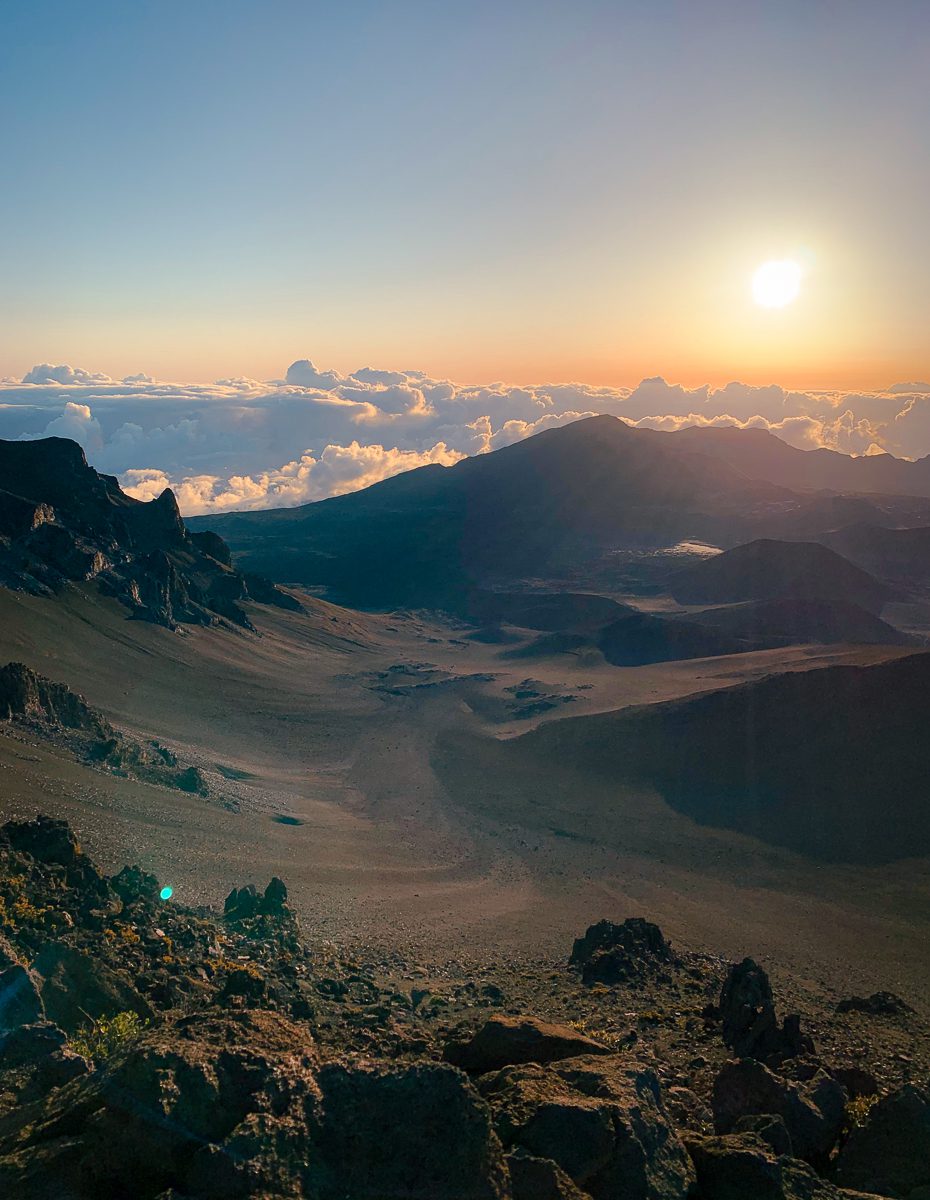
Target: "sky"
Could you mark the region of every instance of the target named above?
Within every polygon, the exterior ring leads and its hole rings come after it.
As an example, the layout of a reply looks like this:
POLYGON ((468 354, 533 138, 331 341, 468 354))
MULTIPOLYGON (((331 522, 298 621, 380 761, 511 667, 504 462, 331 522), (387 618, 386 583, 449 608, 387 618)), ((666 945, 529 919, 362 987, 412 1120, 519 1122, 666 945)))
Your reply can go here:
MULTIPOLYGON (((925 1, 789 0, 779 3, 625 0, 310 3, 306 0, 5 0, 0 9, 0 377, 19 382, 38 364, 78 364, 93 375, 185 381, 200 398, 231 399, 215 381, 248 378, 250 392, 292 405, 288 390, 254 383, 285 378, 286 364, 307 356, 345 378, 364 365, 475 388, 500 380, 513 389, 562 382, 623 392, 658 376, 687 388, 777 385, 786 392, 875 393, 930 376, 930 240, 926 233, 930 185, 930 6, 925 1), (792 305, 772 310, 752 302, 751 278, 759 263, 785 257, 803 267, 802 290, 792 305)), ((198 470, 192 459, 124 460, 118 469, 198 470)), ((408 451, 410 441, 378 428, 381 449, 408 451)), ((139 423, 136 394, 112 429, 139 423)))

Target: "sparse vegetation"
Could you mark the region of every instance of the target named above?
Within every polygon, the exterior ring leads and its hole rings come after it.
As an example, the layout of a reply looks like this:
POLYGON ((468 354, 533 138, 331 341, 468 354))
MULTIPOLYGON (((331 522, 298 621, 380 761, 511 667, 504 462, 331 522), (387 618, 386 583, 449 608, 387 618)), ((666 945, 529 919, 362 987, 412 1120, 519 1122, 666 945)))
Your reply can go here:
POLYGON ((127 1050, 137 1041, 144 1031, 148 1023, 132 1011, 124 1011, 110 1018, 101 1018, 90 1023, 86 1028, 75 1034, 71 1040, 71 1049, 84 1057, 98 1062, 106 1061, 127 1050))

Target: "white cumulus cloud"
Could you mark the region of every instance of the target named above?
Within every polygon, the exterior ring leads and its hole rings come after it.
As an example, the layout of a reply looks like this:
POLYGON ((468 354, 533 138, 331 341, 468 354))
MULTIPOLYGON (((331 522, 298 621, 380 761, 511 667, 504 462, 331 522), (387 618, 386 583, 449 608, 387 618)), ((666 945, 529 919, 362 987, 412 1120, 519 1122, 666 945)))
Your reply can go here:
POLYGON ((425 463, 451 464, 463 456, 488 452, 544 430, 596 414, 613 414, 636 425, 669 430, 689 425, 723 425, 764 429, 803 449, 823 447, 856 454, 888 452, 913 459, 930 453, 930 385, 898 384, 879 392, 799 391, 733 382, 721 388, 686 388, 656 376, 631 389, 564 383, 515 386, 502 383, 474 385, 430 377, 427 373, 363 367, 348 375, 318 368, 306 357, 291 364, 283 379, 264 381, 236 375, 206 385, 160 381, 140 372, 120 380, 67 365, 40 364, 20 380, 0 380, 0 437, 17 439, 57 435, 78 440, 97 469, 118 475, 134 495, 149 497, 171 485, 185 513, 299 504, 357 488, 425 463))

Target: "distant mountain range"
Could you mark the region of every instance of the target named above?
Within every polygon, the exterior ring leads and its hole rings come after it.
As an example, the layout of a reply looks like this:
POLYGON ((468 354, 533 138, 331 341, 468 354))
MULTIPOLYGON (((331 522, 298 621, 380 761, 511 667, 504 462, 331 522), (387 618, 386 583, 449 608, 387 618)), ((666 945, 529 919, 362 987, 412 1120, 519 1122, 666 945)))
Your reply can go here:
POLYGON ((822 448, 804 451, 791 446, 766 430, 705 427, 690 427, 665 435, 701 454, 726 463, 750 477, 796 491, 831 491, 849 493, 930 497, 930 456, 914 461, 899 459, 887 453, 854 457, 822 448))
POLYGON ((914 464, 886 456, 856 460, 828 451, 800 451, 759 430, 695 429, 669 433, 634 428, 611 416, 598 416, 540 434, 492 453, 467 459, 450 468, 428 465, 354 493, 300 507, 194 518, 190 527, 218 531, 229 543, 240 566, 278 580, 326 588, 332 598, 361 607, 434 606, 458 608, 475 589, 498 588, 527 578, 572 579, 606 554, 628 547, 661 547, 695 537, 726 548, 763 536, 812 541, 855 521, 879 526, 930 523, 930 459, 914 464), (824 490, 837 487, 866 494, 839 497, 824 490), (901 495, 883 494, 894 485, 901 495))

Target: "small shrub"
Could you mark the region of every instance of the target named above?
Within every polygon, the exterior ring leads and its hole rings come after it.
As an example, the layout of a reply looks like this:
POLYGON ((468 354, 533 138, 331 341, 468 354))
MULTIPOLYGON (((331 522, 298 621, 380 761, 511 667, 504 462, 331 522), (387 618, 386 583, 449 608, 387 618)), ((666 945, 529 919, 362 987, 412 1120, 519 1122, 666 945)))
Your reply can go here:
POLYGON ((83 1057, 103 1062, 128 1049, 139 1039, 148 1023, 132 1011, 124 1011, 110 1018, 100 1018, 74 1035, 71 1041, 71 1048, 83 1057))
POLYGON ((846 1119, 849 1129, 861 1127, 865 1125, 871 1109, 878 1100, 878 1095, 872 1096, 858 1096, 848 1102, 846 1110, 846 1119))

